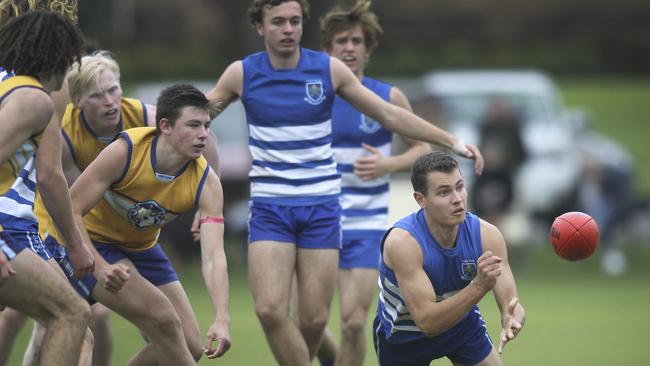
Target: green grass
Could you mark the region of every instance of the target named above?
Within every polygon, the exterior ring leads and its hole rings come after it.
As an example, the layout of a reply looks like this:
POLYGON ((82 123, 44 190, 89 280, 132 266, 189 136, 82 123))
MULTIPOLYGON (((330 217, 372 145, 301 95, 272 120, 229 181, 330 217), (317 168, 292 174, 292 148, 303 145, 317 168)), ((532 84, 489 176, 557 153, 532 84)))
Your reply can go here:
MULTIPOLYGON (((650 318, 647 314, 650 304, 650 268, 646 265, 650 259, 650 248, 627 248, 631 259, 631 269, 625 276, 612 278, 600 274, 597 255, 583 262, 566 262, 553 255, 549 247, 536 247, 525 263, 519 262, 513 264, 522 303, 527 311, 527 322, 519 337, 506 347, 503 358, 507 365, 604 365, 628 364, 633 365, 647 364, 650 353, 647 343, 647 332, 650 327, 650 318)), ((233 349, 217 364, 224 365, 275 365, 255 315, 245 273, 239 268, 231 265, 231 308, 233 349)), ((211 315, 209 301, 201 280, 197 265, 179 272, 200 321, 202 331, 206 330, 211 315)), ((130 356, 144 344, 135 328, 114 314, 112 321, 115 338, 114 365, 124 365, 130 356)), ((498 311, 491 295, 481 302, 482 313, 487 322, 493 339, 497 337, 500 329, 498 311)), ((332 328, 338 333, 338 308, 334 305, 331 317, 332 328)), ((26 328, 21 334, 16 350, 22 350, 29 332, 26 328)), ((369 344, 365 365, 375 365, 374 354, 369 344)), ((14 352, 10 365, 20 365, 18 352, 14 352)), ((435 361, 433 365, 447 365, 449 361, 435 361)), ((203 359, 199 364, 206 365, 216 363, 203 359)), ((370 338, 371 331, 369 326, 367 333, 370 338)))

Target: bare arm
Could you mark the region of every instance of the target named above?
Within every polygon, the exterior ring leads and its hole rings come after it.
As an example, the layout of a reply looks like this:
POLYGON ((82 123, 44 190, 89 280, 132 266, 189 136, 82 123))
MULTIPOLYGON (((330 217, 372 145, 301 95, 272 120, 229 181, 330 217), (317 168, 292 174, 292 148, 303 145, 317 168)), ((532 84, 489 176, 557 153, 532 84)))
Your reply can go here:
POLYGON ((68 186, 62 167, 62 141, 60 120, 62 116, 61 112, 65 110, 67 98, 64 92, 67 87, 63 90, 52 94, 54 105, 54 112, 46 129, 36 155, 36 163, 38 187, 44 204, 58 231, 67 245, 69 255, 76 277, 83 277, 93 272, 94 266, 94 261, 89 249, 87 238, 83 233, 84 227, 82 223, 76 223, 72 215, 72 208, 68 186))
MULTIPOLYGON (((128 154, 128 144, 124 139, 120 138, 104 148, 94 161, 81 173, 70 189, 73 206, 73 215, 77 223, 83 224, 83 216, 89 212, 101 199, 112 183, 120 178, 124 170, 128 154)), ((95 275, 102 286, 113 293, 120 290, 129 277, 128 267, 121 265, 109 265, 96 250, 90 240, 86 241, 97 263, 95 275)), ((87 231, 83 233, 87 238, 87 231)))
POLYGON ((391 231, 385 242, 384 253, 384 262, 395 271, 401 294, 417 326, 426 336, 433 337, 440 334, 449 329, 459 321, 472 307, 478 303, 493 286, 498 273, 500 259, 487 252, 480 257, 477 264, 479 274, 476 279, 458 293, 440 302, 436 302, 436 294, 429 278, 423 268, 423 257, 421 249, 415 239, 406 231, 396 228, 391 231))
POLYGON ((500 341, 497 352, 501 353, 507 342, 515 338, 523 326, 525 321, 525 311, 523 307, 519 302, 515 281, 508 261, 506 244, 504 239, 499 230, 493 225, 481 220, 481 234, 484 251, 491 251, 504 260, 502 263, 501 275, 497 280, 493 290, 496 301, 501 313, 502 330, 500 336, 500 341))
MULTIPOLYGON (((384 156, 378 148, 365 144, 361 145, 373 155, 362 157, 356 160, 354 166, 354 173, 363 180, 372 180, 389 173, 408 170, 418 157, 431 151, 431 147, 427 143, 407 138, 399 135, 407 145, 407 149, 401 154, 388 156, 384 156)), ((390 103, 409 111, 412 111, 411 105, 405 95, 397 87, 392 87, 390 94, 390 103)))
POLYGON ((69 146, 64 142, 62 145, 62 162, 63 172, 68 185, 71 186, 81 173, 81 169, 77 165, 73 158, 72 153, 69 146))
POLYGON ((47 127, 46 123, 52 118, 53 112, 53 105, 49 96, 44 92, 39 90, 28 88, 21 88, 16 90, 5 99, 4 104, 0 110, 0 150, 0 162, 5 162, 12 156, 19 147, 33 135, 47 127))
POLYGON ((428 142, 445 147, 466 158, 475 160, 475 170, 479 175, 482 171, 484 162, 479 150, 475 145, 462 142, 456 137, 404 109, 387 102, 365 87, 361 83, 342 61, 331 57, 330 65, 333 84, 336 92, 357 109, 381 123, 386 129, 400 134, 405 137, 428 142))
MULTIPOLYGON (((214 320, 208 331, 205 352, 209 358, 221 357, 230 347, 230 339, 229 328, 230 324, 229 309, 229 284, 223 238, 224 230, 224 223, 207 222, 200 225, 200 230, 202 261, 202 272, 213 306, 214 320), (217 342, 216 347, 212 347, 213 340, 217 342)), ((199 200, 199 211, 202 218, 210 217, 215 218, 223 218, 223 194, 221 184, 216 174, 210 171, 199 200)))
POLYGON ((210 118, 213 119, 233 101, 242 95, 243 89, 243 65, 241 61, 236 61, 227 67, 215 86, 211 91, 207 93, 207 97, 213 105, 213 109, 210 113, 210 118))

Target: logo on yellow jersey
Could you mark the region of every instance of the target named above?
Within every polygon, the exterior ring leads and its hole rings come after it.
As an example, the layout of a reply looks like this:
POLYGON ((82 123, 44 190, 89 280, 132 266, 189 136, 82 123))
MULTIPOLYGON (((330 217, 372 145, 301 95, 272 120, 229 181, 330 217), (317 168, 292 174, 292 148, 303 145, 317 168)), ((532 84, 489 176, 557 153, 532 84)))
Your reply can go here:
POLYGON ((166 222, 165 218, 166 210, 153 200, 148 200, 150 201, 138 202, 132 207, 128 209, 127 217, 130 223, 136 228, 141 230, 154 225, 164 225, 166 222))

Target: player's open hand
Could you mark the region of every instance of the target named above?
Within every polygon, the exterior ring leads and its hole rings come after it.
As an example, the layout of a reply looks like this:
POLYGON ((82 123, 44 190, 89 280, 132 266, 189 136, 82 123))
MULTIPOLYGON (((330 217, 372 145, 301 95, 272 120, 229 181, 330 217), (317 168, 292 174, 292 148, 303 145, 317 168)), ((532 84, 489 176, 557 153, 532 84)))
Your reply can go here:
POLYGON ((0 286, 2 286, 6 280, 6 279, 15 274, 15 270, 12 267, 8 259, 2 250, 0 250, 0 286))
POLYGON ((66 249, 73 269, 73 277, 79 279, 87 276, 93 273, 95 265, 94 259, 90 251, 83 243, 80 243, 76 245, 68 245, 66 249))
POLYGON ((509 303, 505 312, 502 317, 502 323, 503 327, 501 332, 499 345, 497 350, 500 355, 503 351, 503 349, 508 342, 514 339, 523 327, 525 320, 525 312, 523 308, 519 303, 518 298, 514 297, 509 303))
POLYGON ((124 264, 118 263, 116 264, 109 264, 102 268, 96 276, 101 286, 107 290, 111 292, 116 293, 121 290, 126 283, 130 277, 130 268, 124 264))
POLYGON ((474 160, 474 170, 477 175, 481 175, 483 171, 484 167, 484 160, 480 151, 476 145, 472 144, 468 144, 461 140, 459 140, 452 148, 453 152, 457 154, 466 158, 474 160))
POLYGON ((204 352, 208 358, 212 359, 220 357, 228 351, 231 346, 229 332, 229 325, 226 321, 225 323, 215 322, 210 327, 207 333, 207 341, 204 348, 204 352))
POLYGON ((495 255, 493 255, 491 251, 485 251, 477 260, 477 274, 473 281, 477 285, 485 292, 491 291, 495 284, 497 279, 501 274, 501 265, 502 259, 495 255))
POLYGON ((385 157, 380 150, 368 144, 362 143, 362 147, 371 153, 372 155, 358 158, 354 163, 354 174, 362 180, 367 181, 375 179, 388 173, 388 168, 385 163, 385 157))

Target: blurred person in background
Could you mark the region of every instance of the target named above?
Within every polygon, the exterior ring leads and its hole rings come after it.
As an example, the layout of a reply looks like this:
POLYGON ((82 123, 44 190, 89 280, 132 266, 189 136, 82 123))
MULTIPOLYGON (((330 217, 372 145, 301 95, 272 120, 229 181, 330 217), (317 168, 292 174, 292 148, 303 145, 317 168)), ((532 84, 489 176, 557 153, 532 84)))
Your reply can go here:
POLYGON ((412 138, 442 145, 467 158, 475 160, 476 171, 481 172, 483 162, 479 150, 407 111, 389 103, 365 87, 343 62, 324 53, 300 47, 303 24, 309 16, 309 3, 305 0, 254 0, 248 12, 250 23, 264 40, 265 50, 231 63, 225 70, 208 96, 216 106, 213 117, 237 98, 241 98, 246 110, 249 132, 249 146, 253 160, 251 171, 251 213, 249 221, 249 276, 257 314, 271 349, 278 363, 306 365, 315 355, 321 343, 335 289, 341 240, 340 174, 337 170, 331 147, 332 139, 331 119, 334 96, 339 94, 360 111, 388 129, 412 138), (293 274, 297 276, 299 314, 298 326, 292 321, 289 312, 293 274))
POLYGON ((457 161, 445 152, 434 152, 421 156, 413 165, 411 176, 415 199, 421 209, 403 218, 387 231, 381 243, 380 292, 373 333, 378 362, 382 366, 404 366, 429 365, 433 360, 446 357, 455 365, 501 366, 502 362, 499 355, 508 342, 516 338, 525 323, 525 310, 519 302, 515 281, 509 265, 505 240, 497 227, 467 211, 467 189, 457 161), (497 348, 493 345, 477 304, 489 291, 493 293, 501 314, 501 331, 497 348))
POLYGON ((614 276, 621 275, 627 270, 627 258, 620 248, 621 243, 616 242, 616 230, 627 218, 632 208, 634 200, 634 175, 633 160, 630 154, 620 146, 612 141, 604 138, 595 132, 591 132, 586 135, 582 144, 584 159, 580 183, 577 188, 575 205, 577 210, 587 213, 598 223, 600 231, 601 255, 601 267, 606 274, 614 276))
MULTIPOLYGON (((390 156, 393 134, 371 118, 358 111, 343 99, 336 96, 332 112, 333 152, 341 175, 342 237, 342 246, 340 250, 338 284, 340 292, 341 322, 341 342, 337 352, 335 336, 327 329, 318 357, 322 365, 333 365, 336 358, 336 365, 362 365, 365 357, 366 345, 366 324, 369 310, 375 291, 378 274, 380 240, 388 225, 388 210, 390 173, 409 169, 419 156, 431 150, 429 144, 400 136, 406 149, 402 154, 390 156)), ((411 111, 411 106, 401 90, 384 82, 364 76, 365 67, 378 43, 377 38, 382 32, 376 16, 370 9, 370 1, 361 0, 351 7, 336 6, 321 19, 321 45, 330 56, 336 57, 349 67, 362 84, 390 103, 411 111)))
POLYGON ((472 186, 471 207, 476 214, 502 229, 504 215, 508 214, 512 208, 512 204, 515 199, 515 179, 517 172, 527 157, 527 152, 523 142, 521 127, 521 118, 504 97, 494 97, 488 105, 483 119, 480 123, 480 138, 479 146, 483 152, 486 165, 483 174, 476 177, 472 186))

